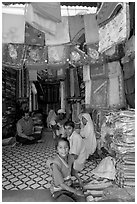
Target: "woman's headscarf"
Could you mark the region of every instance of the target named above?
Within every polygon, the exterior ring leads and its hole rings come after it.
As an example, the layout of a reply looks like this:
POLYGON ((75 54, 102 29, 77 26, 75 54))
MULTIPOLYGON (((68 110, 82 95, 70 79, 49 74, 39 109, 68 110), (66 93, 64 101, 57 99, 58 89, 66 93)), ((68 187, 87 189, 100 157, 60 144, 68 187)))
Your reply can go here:
POLYGON ((88 151, 90 151, 89 154, 95 153, 94 152, 96 149, 97 144, 96 139, 94 128, 94 127, 91 117, 89 113, 81 113, 79 117, 79 118, 81 121, 81 126, 80 135, 86 139, 87 140, 86 142, 88 147, 88 151), (83 125, 82 121, 82 117, 84 117, 87 121, 86 125, 83 125))

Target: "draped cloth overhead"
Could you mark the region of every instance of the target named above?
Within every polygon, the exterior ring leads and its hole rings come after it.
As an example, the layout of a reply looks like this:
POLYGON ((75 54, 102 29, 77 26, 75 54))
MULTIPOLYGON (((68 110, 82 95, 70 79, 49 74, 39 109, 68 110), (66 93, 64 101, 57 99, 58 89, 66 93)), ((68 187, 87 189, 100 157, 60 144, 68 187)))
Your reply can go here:
POLYGON ((45 34, 39 30, 35 28, 28 23, 26 21, 25 26, 25 44, 32 45, 44 46, 45 44, 45 34))
POLYGON ((18 15, 3 13, 2 16, 2 43, 19 43, 23 44, 24 42, 25 25, 25 19, 23 15, 18 15))
POLYGON ((57 23, 61 22, 61 10, 60 3, 58 2, 31 2, 31 4, 33 8, 35 13, 36 13, 42 17, 46 19, 49 19, 57 23))
POLYGON ((84 19, 85 31, 86 44, 89 44, 99 42, 99 31, 96 19, 96 15, 94 14, 86 14, 88 15, 84 15, 84 19))
POLYGON ((48 33, 45 33, 45 44, 48 45, 58 45, 68 43, 70 42, 69 29, 68 18, 67 16, 63 16, 62 19, 62 21, 61 22, 56 24, 56 30, 55 35, 52 35, 48 33))
POLYGON ((32 25, 35 28, 46 33, 48 32, 49 33, 52 35, 55 35, 56 29, 56 22, 52 21, 51 19, 45 18, 36 13, 35 12, 31 4, 27 4, 29 5, 26 5, 25 10, 25 21, 32 25))
POLYGON ((79 15, 75 16, 69 16, 68 18, 69 26, 70 40, 74 42, 78 42, 77 41, 81 36, 84 32, 85 33, 84 23, 84 19, 82 15, 79 15))

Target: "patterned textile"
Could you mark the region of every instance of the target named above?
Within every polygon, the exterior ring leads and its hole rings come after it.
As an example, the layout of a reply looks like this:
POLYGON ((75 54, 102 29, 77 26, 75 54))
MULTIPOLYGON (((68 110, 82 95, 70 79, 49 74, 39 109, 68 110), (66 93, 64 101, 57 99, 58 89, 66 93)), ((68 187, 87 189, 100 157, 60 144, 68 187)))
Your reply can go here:
POLYGON ((36 45, 32 46, 27 46, 26 53, 26 59, 25 63, 28 68, 31 69, 37 69, 37 70, 41 69, 45 69, 47 58, 47 48, 45 47, 39 46, 35 46, 36 45))
POLYGON ((85 33, 84 20, 83 16, 79 15, 75 16, 69 16, 68 19, 69 25, 70 41, 74 43, 76 43, 79 38, 80 38, 83 33, 85 33))
POLYGON ((30 24, 26 22, 25 27, 25 44, 30 45, 35 45, 44 46, 45 44, 45 34, 39 30, 38 30, 30 25, 30 24))
POLYGON ((25 21, 24 16, 20 15, 16 15, 12 14, 2 13, 2 43, 24 43, 25 24, 25 21))
POLYGON ((99 52, 101 52, 101 53, 106 50, 113 46, 113 45, 121 42, 125 40, 129 37, 129 7, 128 3, 124 2, 123 3, 123 8, 117 16, 104 26, 99 29, 99 52), (116 32, 111 32, 114 31, 116 32))
POLYGON ((56 25, 56 31, 54 36, 48 33, 45 33, 45 44, 48 45, 59 45, 63 44, 68 43, 70 42, 69 31, 68 17, 63 16, 62 19, 62 21, 56 25))
POLYGON ((56 65, 61 66, 59 65, 64 65, 66 64, 69 57, 69 46, 67 45, 60 45, 56 46, 48 46, 48 62, 49 66, 51 64, 52 66, 56 65))
POLYGON ((94 14, 86 14, 88 15, 84 15, 84 19, 85 31, 86 44, 94 43, 99 42, 99 30, 96 19, 96 15, 94 14))
POLYGON ((97 22, 100 27, 106 24, 106 22, 108 22, 117 14, 118 10, 122 7, 121 3, 117 2, 103 2, 98 12, 97 13, 97 22))
POLYGON ((135 187, 135 111, 133 108, 132 110, 120 111, 116 113, 115 112, 113 116, 114 128, 114 135, 112 145, 113 150, 115 150, 116 154, 116 183, 121 187, 127 187, 125 186, 131 187, 135 187))
POLYGON ((25 52, 26 48, 25 45, 21 44, 3 44, 2 49, 2 63, 5 65, 17 68, 22 68, 24 61, 25 52))

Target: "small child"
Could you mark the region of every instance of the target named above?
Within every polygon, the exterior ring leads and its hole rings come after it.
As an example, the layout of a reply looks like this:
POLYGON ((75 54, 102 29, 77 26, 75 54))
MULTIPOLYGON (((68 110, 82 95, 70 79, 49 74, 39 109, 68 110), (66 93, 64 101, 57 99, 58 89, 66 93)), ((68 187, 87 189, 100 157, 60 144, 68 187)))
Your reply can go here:
POLYGON ((76 190, 76 189, 72 187, 72 183, 71 176, 75 176, 78 180, 80 184, 82 183, 81 180, 73 168, 73 164, 74 160, 72 155, 69 154, 70 144, 69 146, 69 141, 65 138, 58 138, 56 146, 57 154, 54 159, 48 159, 47 164, 47 166, 51 169, 52 173, 52 176, 53 180, 51 186, 51 193, 53 198, 58 202, 85 202, 85 200, 83 192, 80 190, 76 190))

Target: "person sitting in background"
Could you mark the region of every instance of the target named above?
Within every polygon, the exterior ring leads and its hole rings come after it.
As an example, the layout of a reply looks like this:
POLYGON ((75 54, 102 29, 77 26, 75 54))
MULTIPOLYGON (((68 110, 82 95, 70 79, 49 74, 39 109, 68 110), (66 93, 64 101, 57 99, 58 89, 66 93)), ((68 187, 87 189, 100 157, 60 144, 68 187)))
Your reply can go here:
POLYGON ((32 119, 29 114, 29 110, 27 109, 28 110, 24 110, 22 118, 17 122, 17 132, 16 141, 23 144, 24 145, 34 144, 35 143, 42 142, 41 137, 43 136, 40 134, 35 134, 34 131, 34 124, 32 119))
POLYGON ((59 109, 57 113, 58 113, 56 120, 57 125, 58 129, 56 131, 56 135, 59 137, 65 137, 64 123, 68 120, 68 118, 64 109, 59 109))
POLYGON ((56 120, 57 116, 54 110, 50 110, 47 118, 47 127, 52 129, 53 133, 53 137, 55 140, 56 136, 56 132, 57 128, 56 120))
POLYGON ((74 160, 73 156, 69 154, 70 145, 68 140, 65 138, 58 138, 56 145, 56 147, 57 155, 53 158, 49 158, 46 163, 49 168, 53 179, 52 181, 50 190, 53 198, 54 198, 56 202, 84 202, 85 200, 83 192, 80 190, 76 190, 73 186, 71 176, 75 176, 77 178, 80 185, 81 187, 81 180, 78 175, 76 171, 73 168, 73 164, 74 160))
POLYGON ((84 167, 84 166, 86 159, 86 150, 85 145, 82 138, 74 129, 75 126, 73 121, 69 121, 65 122, 64 126, 66 134, 70 143, 70 151, 69 153, 73 155, 75 161, 74 162, 74 169, 77 171, 81 171, 84 167))
POLYGON ((88 159, 90 155, 91 155, 96 151, 97 143, 95 134, 94 127, 91 117, 89 114, 90 113, 81 113, 79 116, 79 118, 81 122, 81 127, 80 134, 84 140, 85 145, 86 149, 86 156, 87 154, 86 158, 88 159))

